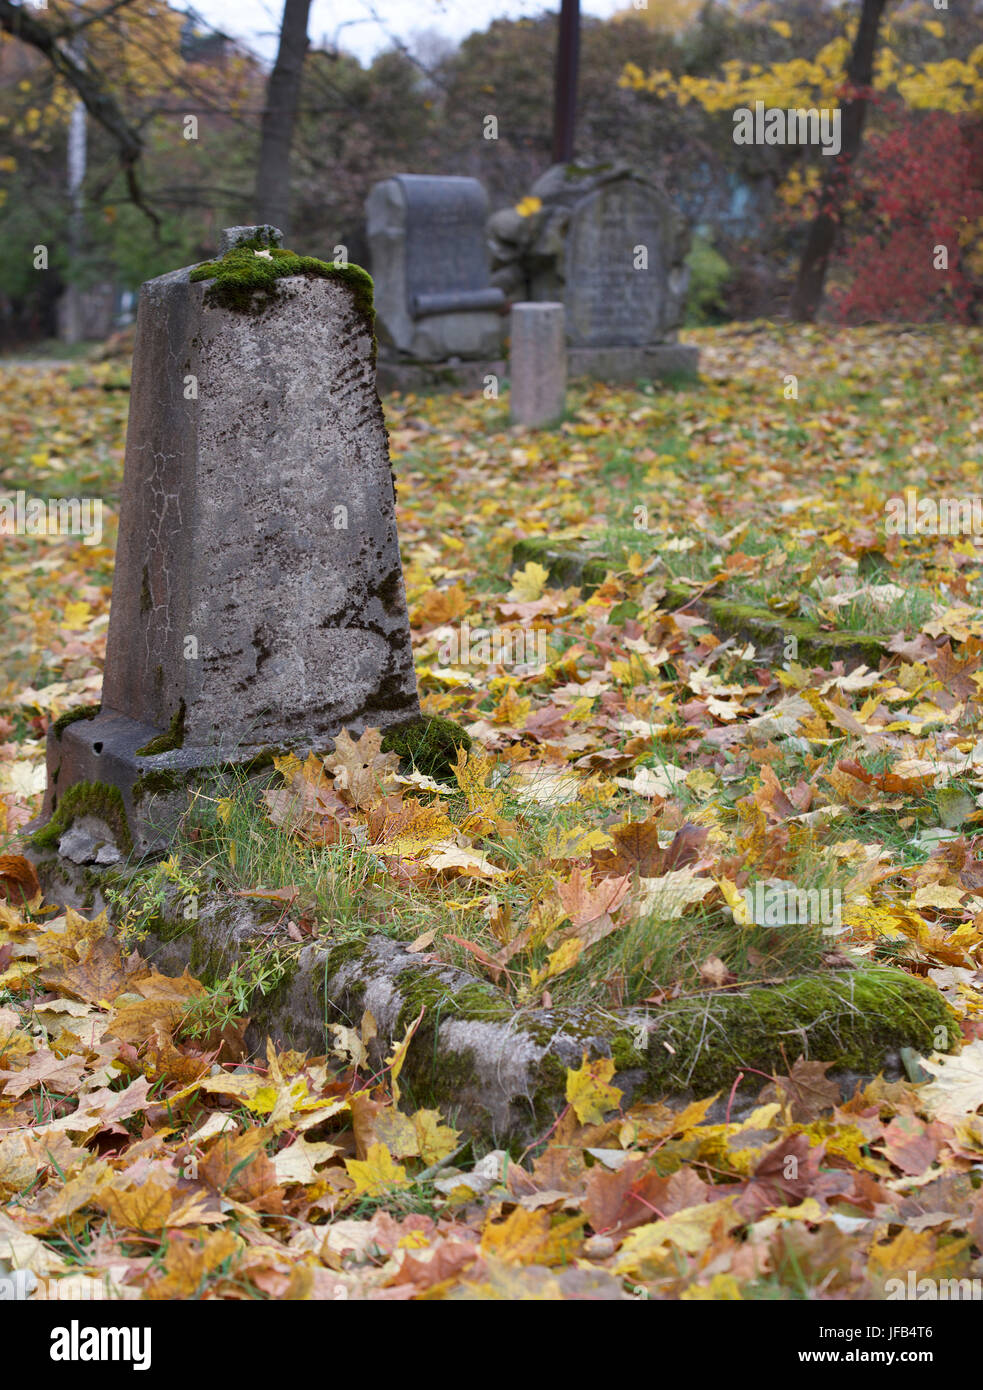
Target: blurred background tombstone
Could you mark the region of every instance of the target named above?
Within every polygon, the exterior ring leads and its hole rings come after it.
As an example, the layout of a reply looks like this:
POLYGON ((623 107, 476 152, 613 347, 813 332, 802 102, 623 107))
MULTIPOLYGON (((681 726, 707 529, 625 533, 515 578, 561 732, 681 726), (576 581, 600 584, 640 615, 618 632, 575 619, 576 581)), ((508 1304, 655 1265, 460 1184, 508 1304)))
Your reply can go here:
POLYGON ((501 375, 505 298, 501 289, 492 285, 485 227, 488 214, 488 197, 479 180, 465 177, 437 177, 401 174, 373 185, 366 204, 367 230, 374 283, 380 353, 378 371, 381 390, 397 386, 409 389, 428 384, 474 385, 490 372, 501 375))
POLYGON ((626 165, 607 165, 591 169, 556 164, 537 181, 522 204, 495 213, 489 225, 495 280, 509 297, 564 303, 570 374, 615 381, 656 378, 667 373, 697 371, 698 349, 678 343, 677 331, 683 317, 688 277, 685 261, 690 239, 684 218, 654 185, 626 165))

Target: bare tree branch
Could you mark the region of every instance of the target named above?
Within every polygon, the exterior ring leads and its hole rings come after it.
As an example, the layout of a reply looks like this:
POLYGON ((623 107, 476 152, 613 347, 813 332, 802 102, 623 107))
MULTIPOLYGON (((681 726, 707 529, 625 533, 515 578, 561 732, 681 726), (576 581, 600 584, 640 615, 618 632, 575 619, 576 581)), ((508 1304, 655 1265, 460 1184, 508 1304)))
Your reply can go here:
MULTIPOLYGON (((72 41, 81 26, 60 26, 55 28, 27 12, 26 6, 13 4, 10 0, 0 0, 0 29, 30 46, 43 55, 53 70, 73 88, 89 113, 114 140, 131 200, 159 230, 160 218, 144 201, 135 168, 143 151, 143 137, 127 119, 119 105, 108 90, 100 73, 72 50, 72 41)), ((98 16, 104 18, 132 0, 118 0, 98 16)))

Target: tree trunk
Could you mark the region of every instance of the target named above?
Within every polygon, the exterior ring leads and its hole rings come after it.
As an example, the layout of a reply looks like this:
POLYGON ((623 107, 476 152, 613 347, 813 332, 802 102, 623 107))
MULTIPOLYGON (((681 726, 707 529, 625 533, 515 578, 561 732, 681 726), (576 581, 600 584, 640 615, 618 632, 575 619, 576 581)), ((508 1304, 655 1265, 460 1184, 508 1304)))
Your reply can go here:
POLYGON ((579 0, 562 0, 558 37, 555 76, 553 154, 553 163, 570 163, 573 159, 579 55, 580 23, 579 0))
POLYGON ((841 151, 831 159, 831 166, 824 178, 820 198, 819 210, 811 226, 800 266, 798 280, 791 307, 791 316, 798 322, 813 321, 821 301, 830 257, 840 222, 840 211, 850 182, 852 166, 860 152, 880 23, 888 0, 862 0, 860 22, 847 69, 847 87, 851 95, 841 105, 841 151))
POLYGON ((308 45, 307 28, 311 0, 285 0, 277 59, 267 86, 266 101, 261 127, 261 144, 255 191, 256 222, 274 224, 286 234, 289 230, 289 161, 302 77, 303 65, 308 45))

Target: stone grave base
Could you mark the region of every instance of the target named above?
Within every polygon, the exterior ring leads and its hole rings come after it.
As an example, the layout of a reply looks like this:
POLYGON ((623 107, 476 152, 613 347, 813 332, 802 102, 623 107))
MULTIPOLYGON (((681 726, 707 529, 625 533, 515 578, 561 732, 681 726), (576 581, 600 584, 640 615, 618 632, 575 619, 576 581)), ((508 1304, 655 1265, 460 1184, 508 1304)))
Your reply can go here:
MULTIPOLYGON (((228 748, 199 749, 181 746, 181 728, 166 731, 115 712, 91 708, 73 711, 69 722, 55 722, 47 738, 47 789, 40 818, 30 827, 35 847, 58 852, 79 864, 101 864, 166 854, 188 805, 190 788, 208 778, 242 778, 268 771, 276 755, 289 751, 287 747, 251 746, 230 739, 228 748), (110 831, 116 854, 106 842, 105 831, 82 824, 93 816, 110 831)), ((289 749, 303 757, 309 751, 328 753, 334 745, 331 737, 292 742, 289 749)), ((345 726, 358 738, 367 721, 353 718, 345 726)))
POLYGON ((501 385, 506 373, 505 362, 500 359, 482 360, 450 360, 443 362, 420 362, 388 360, 380 355, 377 365, 377 386, 381 396, 393 392, 427 394, 438 391, 483 392, 487 376, 494 376, 501 385))
POLYGON ((677 343, 668 343, 637 347, 571 348, 568 353, 568 371, 571 378, 586 377, 613 383, 631 382, 641 379, 656 379, 677 374, 696 375, 699 367, 699 351, 698 347, 677 343))
POLYGON ((172 838, 187 803, 187 782, 192 775, 216 761, 214 754, 206 755, 180 747, 180 730, 168 732, 121 714, 94 708, 74 712, 72 721, 53 724, 47 738, 47 791, 33 842, 40 848, 56 850, 67 839, 66 853, 77 863, 106 863, 163 852, 172 838), (99 828, 89 824, 94 819, 109 830, 116 854, 107 845, 85 844, 86 838, 104 839, 99 828))
MULTIPOLYGON (((275 980, 251 1000, 247 1045, 260 1055, 267 1040, 322 1056, 334 1045, 328 1024, 356 1027, 369 1008, 379 1030, 369 1046, 369 1070, 380 1071, 413 1020, 420 1020, 401 1075, 417 1105, 438 1107, 449 1124, 496 1143, 534 1143, 565 1103, 566 1068, 579 1068, 584 1057, 613 1057, 624 1104, 668 1100, 674 1105, 719 1093, 708 1117, 714 1123, 745 1118, 754 1108, 766 1074, 784 1074, 799 1055, 829 1062, 844 1099, 879 1072, 896 1080, 911 1063, 911 1055, 932 1053, 941 1028, 954 1048, 959 1031, 937 989, 899 970, 881 966, 811 973, 772 986, 755 986, 676 1000, 654 1009, 587 1004, 517 1010, 495 985, 371 931, 356 941, 332 942, 330 921, 320 923, 322 935, 308 944, 294 943, 285 930, 284 904, 257 903, 214 893, 189 903, 175 886, 139 945, 140 954, 167 975, 178 975, 186 968, 208 985, 225 978, 236 961, 260 950, 275 980), (742 1070, 748 1074, 731 1095, 742 1070)), ((140 882, 140 871, 112 866, 79 866, 49 858, 38 863, 42 883, 59 874, 60 898, 91 918, 103 909, 108 889, 130 895, 140 882)))

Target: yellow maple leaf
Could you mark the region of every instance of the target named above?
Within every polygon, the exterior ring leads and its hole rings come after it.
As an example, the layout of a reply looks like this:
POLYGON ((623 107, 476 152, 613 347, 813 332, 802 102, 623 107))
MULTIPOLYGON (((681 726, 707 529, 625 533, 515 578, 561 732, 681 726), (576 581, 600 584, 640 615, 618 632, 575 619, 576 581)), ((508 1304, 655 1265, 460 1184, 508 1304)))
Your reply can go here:
POLYGON ((521 571, 516 571, 513 575, 513 586, 509 593, 509 599, 518 602, 531 602, 538 599, 542 596, 549 579, 549 570, 535 561, 529 561, 521 571))
POLYGON ((742 1301, 741 1286, 733 1274, 716 1273, 707 1285, 694 1285, 681 1292, 680 1299, 684 1301, 742 1301))
POLYGON ((555 951, 551 953, 542 969, 535 969, 530 972, 530 986, 535 991, 541 988, 544 983, 571 968, 578 960, 584 948, 584 942, 580 937, 571 936, 560 945, 555 951))
POLYGON ((618 1107, 623 1093, 619 1088, 609 1084, 615 1071, 613 1058, 603 1057, 590 1062, 584 1052, 582 1067, 578 1069, 568 1069, 566 1075, 566 1098, 573 1108, 581 1124, 600 1124, 608 1112, 618 1107))
POLYGON ((375 1196, 383 1195, 393 1188, 406 1186, 409 1181, 404 1167, 395 1163, 388 1149, 381 1142, 369 1146, 365 1160, 345 1159, 345 1166, 355 1185, 355 1191, 360 1194, 375 1196))
POLYGON ((44 761, 34 762, 28 759, 14 759, 0 766, 0 791, 9 792, 22 799, 26 799, 45 790, 47 775, 44 761))
POLYGON ((927 907, 943 910, 959 910, 967 891, 956 885, 945 885, 934 883, 925 885, 916 890, 910 905, 916 909, 927 907))
POLYGON ((288 1128, 306 1129, 348 1108, 348 1100, 311 1094, 305 1075, 284 1078, 272 1047, 268 1044, 269 1075, 239 1074, 208 1077, 200 1081, 200 1088, 208 1092, 236 1096, 251 1112, 269 1117, 269 1124, 276 1133, 288 1128))
POLYGON ((494 723, 512 726, 517 729, 521 729, 529 716, 532 703, 530 697, 520 698, 514 687, 510 686, 492 711, 492 719, 494 723))
POLYGON ((159 1231, 166 1227, 174 1206, 175 1190, 150 1180, 130 1190, 120 1191, 106 1186, 98 1193, 96 1200, 116 1226, 128 1228, 149 1233, 159 1231))
POLYGON ((380 840, 371 846, 371 853, 403 859, 412 859, 441 843, 449 841, 453 844, 457 828, 438 804, 421 807, 411 818, 402 822, 396 817, 384 826, 380 840))
POLYGON ((170 1244, 163 1262, 164 1276, 148 1286, 145 1297, 153 1300, 172 1299, 191 1299, 197 1295, 205 1279, 223 1263, 241 1250, 243 1243, 232 1231, 222 1230, 207 1234, 200 1243, 179 1241, 170 1244))
POLYGON ((419 857, 419 862, 424 866, 439 872, 455 872, 463 877, 473 877, 482 878, 504 876, 506 871, 495 865, 481 852, 456 845, 453 841, 428 847, 427 851, 419 857))
POLYGON ((400 1096, 398 1078, 404 1064, 410 1043, 417 1028, 423 1017, 424 1009, 420 1013, 407 1029, 402 1040, 395 1047, 392 1055, 386 1059, 386 1064, 390 1069, 391 1074, 390 1078, 393 1101, 398 1104, 400 1096))
POLYGON ((481 1250, 484 1255, 496 1257, 512 1264, 527 1265, 531 1264, 550 1265, 561 1262, 571 1255, 571 1237, 581 1229, 585 1218, 577 1217, 553 1226, 548 1212, 516 1207, 502 1223, 487 1223, 482 1234, 481 1250))
POLYGON ((714 1240, 722 1236, 741 1223, 741 1219, 731 1208, 732 1198, 681 1209, 668 1218, 643 1225, 630 1232, 620 1251, 615 1267, 615 1273, 629 1275, 642 1273, 647 1260, 659 1260, 670 1246, 687 1255, 697 1255, 708 1249, 714 1240))
POLYGON ((64 626, 70 629, 79 629, 85 626, 92 616, 91 604, 84 601, 76 601, 66 604, 63 616, 64 626))
POLYGON ((929 1230, 918 1232, 905 1228, 893 1239, 887 1243, 871 1245, 867 1257, 867 1269, 872 1278, 905 1277, 910 1269, 922 1274, 931 1271, 936 1261, 936 1236, 929 1230))
POLYGON ((547 859, 569 859, 586 858, 594 848, 600 849, 612 847, 613 841, 611 836, 602 830, 576 827, 551 827, 542 848, 547 859))
POLYGON ((441 1122, 440 1111, 422 1108, 410 1117, 417 1134, 420 1155, 426 1164, 431 1165, 449 1156, 456 1149, 459 1136, 459 1132, 441 1122))
POLYGON ((309 1142, 304 1135, 300 1135, 293 1143, 276 1154, 273 1161, 278 1183, 285 1185, 290 1183, 307 1184, 315 1182, 318 1176, 316 1169, 340 1151, 338 1146, 325 1142, 309 1142))
POLYGON ((750 922, 750 917, 746 901, 734 882, 724 876, 716 880, 727 905, 730 909, 735 923, 741 926, 748 926, 750 922))
POLYGON ((907 936, 917 937, 919 928, 924 925, 922 919, 898 906, 877 906, 867 903, 857 903, 849 906, 842 916, 842 923, 871 938, 881 936, 897 939, 907 936))

